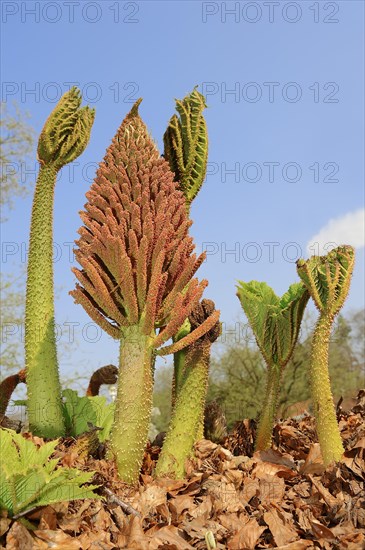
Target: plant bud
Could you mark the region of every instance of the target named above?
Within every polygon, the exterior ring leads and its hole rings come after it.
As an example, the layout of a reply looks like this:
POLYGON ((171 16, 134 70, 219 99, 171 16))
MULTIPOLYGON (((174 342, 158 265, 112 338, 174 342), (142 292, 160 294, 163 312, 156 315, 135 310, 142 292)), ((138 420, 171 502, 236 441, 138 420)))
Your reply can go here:
POLYGON ((65 165, 75 160, 85 149, 88 143, 95 115, 95 110, 88 107, 80 108, 81 102, 81 93, 75 86, 66 92, 62 97, 48 118, 39 137, 37 153, 39 162, 43 165, 50 164, 54 164, 58 171, 65 165))
POLYGON ((208 152, 208 138, 207 134, 206 123, 202 113, 206 107, 205 98, 195 88, 192 93, 185 97, 182 101, 176 99, 176 106, 179 116, 173 115, 169 122, 168 127, 164 135, 164 155, 170 166, 171 171, 175 174, 175 178, 184 194, 188 209, 192 201, 198 193, 205 178, 206 172, 208 152))

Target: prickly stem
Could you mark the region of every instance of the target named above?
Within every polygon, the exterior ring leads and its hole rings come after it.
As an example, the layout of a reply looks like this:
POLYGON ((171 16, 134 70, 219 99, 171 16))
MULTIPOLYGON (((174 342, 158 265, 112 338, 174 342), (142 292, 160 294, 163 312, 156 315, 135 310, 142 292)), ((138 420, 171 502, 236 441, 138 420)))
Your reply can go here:
POLYGON ((156 468, 156 476, 163 476, 168 475, 177 478, 185 477, 185 462, 189 457, 197 437, 197 432, 201 418, 201 413, 204 409, 207 387, 210 349, 211 343, 205 339, 189 347, 187 353, 184 380, 177 395, 171 421, 156 468))
POLYGON ((153 388, 152 367, 153 348, 151 346, 152 338, 143 334, 140 327, 137 325, 124 328, 120 346, 120 358, 115 416, 111 434, 111 451, 116 460, 120 477, 127 483, 138 483, 139 471, 142 463, 143 453, 147 440, 152 408, 152 392, 153 388))
POLYGON ((311 390, 318 437, 325 466, 329 465, 331 462, 340 460, 344 450, 340 433, 337 421, 331 388, 328 367, 328 355, 330 335, 334 317, 330 314, 321 314, 316 325, 313 338, 311 355, 310 374, 311 390))
POLYGON ((268 371, 268 377, 265 395, 265 402, 261 413, 256 436, 255 449, 257 451, 265 450, 271 447, 272 434, 277 410, 279 391, 280 387, 281 373, 282 371, 280 365, 271 365, 268 371))
POLYGON ((41 167, 37 180, 32 212, 27 281, 26 300, 25 335, 25 348, 29 423, 31 431, 36 435, 49 438, 55 438, 63 435, 65 430, 61 404, 61 390, 57 360, 54 311, 53 268, 53 211, 54 189, 57 175, 57 171, 53 165, 41 167))

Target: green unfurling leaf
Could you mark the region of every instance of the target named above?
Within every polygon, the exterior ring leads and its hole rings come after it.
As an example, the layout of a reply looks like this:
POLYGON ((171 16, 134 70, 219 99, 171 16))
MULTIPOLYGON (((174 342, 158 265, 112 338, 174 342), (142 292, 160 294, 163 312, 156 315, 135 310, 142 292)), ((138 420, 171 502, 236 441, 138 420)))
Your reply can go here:
POLYGON ((280 299, 265 282, 252 281, 248 283, 239 282, 237 294, 253 331, 258 345, 268 365, 277 364, 285 366, 289 360, 297 340, 304 310, 309 298, 309 294, 302 283, 293 283, 280 299))
POLYGON ((176 106, 179 116, 173 115, 169 122, 168 127, 164 135, 164 156, 169 163, 171 171, 175 174, 175 179, 179 184, 185 196, 187 205, 189 208, 192 201, 198 193, 206 175, 208 152, 208 140, 206 124, 203 114, 206 104, 204 96, 195 89, 182 100, 176 100, 176 106))
POLYGON ((95 472, 82 472, 76 469, 61 467, 57 467, 59 460, 50 458, 57 445, 58 440, 52 441, 39 446, 12 430, 0 429, 0 508, 7 510, 9 515, 13 516, 33 507, 42 506, 57 502, 86 498, 101 498, 92 491, 98 486, 93 485, 83 486, 90 481, 95 472))
POLYGON ((102 442, 109 438, 109 436, 114 417, 115 403, 108 404, 104 396, 79 396, 75 390, 68 389, 63 391, 63 408, 67 433, 75 437, 85 432, 89 431, 89 423, 101 429, 98 432, 98 439, 102 442))

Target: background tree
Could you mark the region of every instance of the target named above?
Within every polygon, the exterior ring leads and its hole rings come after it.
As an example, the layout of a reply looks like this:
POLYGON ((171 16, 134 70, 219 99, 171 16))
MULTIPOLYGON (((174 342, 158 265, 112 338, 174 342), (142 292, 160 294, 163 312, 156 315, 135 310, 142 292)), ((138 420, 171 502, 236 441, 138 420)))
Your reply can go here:
MULTIPOLYGON (((18 196, 24 196, 31 191, 31 186, 27 180, 23 180, 21 176, 23 166, 32 151, 34 140, 34 130, 27 122, 29 114, 21 111, 15 103, 12 114, 6 102, 1 102, 0 135, 0 182, 1 186, 0 201, 1 212, 0 219, 2 223, 7 222, 3 211, 14 208, 14 198, 18 196)), ((24 354, 22 337, 25 297, 25 264, 16 275, 1 273, 0 282, 1 320, 0 379, 16 372, 24 367, 24 354)))
MULTIPOLYGON (((239 343, 232 339, 218 345, 212 358, 207 401, 217 400, 226 415, 229 430, 233 427, 235 422, 244 418, 257 418, 265 392, 265 382, 266 368, 251 335, 248 331, 239 343)), ((365 319, 364 311, 360 310, 339 316, 336 320, 330 343, 329 360, 329 367, 335 402, 341 397, 347 398, 354 397, 359 389, 365 387, 365 351, 364 347, 365 319)), ((286 368, 280 393, 279 416, 300 414, 302 407, 302 402, 307 401, 303 406, 310 406, 310 390, 308 382, 308 372, 312 334, 315 323, 315 316, 308 311, 303 320, 301 334, 292 358, 286 368)), ((168 424, 171 407, 171 390, 172 364, 156 368, 155 382, 154 405, 160 409, 161 415, 156 417, 155 424, 159 431, 165 431, 168 424)))
MULTIPOLYGON (((32 150, 34 139, 34 129, 26 123, 30 114, 21 112, 18 106, 14 104, 14 113, 10 114, 7 104, 1 101, 0 136, 0 162, 1 166, 0 179, 1 187, 0 204, 2 208, 5 206, 9 208, 13 207, 13 199, 17 196, 23 196, 30 191, 29 185, 20 177, 22 165, 30 154, 32 150)), ((1 222, 5 220, 1 216, 1 222)))

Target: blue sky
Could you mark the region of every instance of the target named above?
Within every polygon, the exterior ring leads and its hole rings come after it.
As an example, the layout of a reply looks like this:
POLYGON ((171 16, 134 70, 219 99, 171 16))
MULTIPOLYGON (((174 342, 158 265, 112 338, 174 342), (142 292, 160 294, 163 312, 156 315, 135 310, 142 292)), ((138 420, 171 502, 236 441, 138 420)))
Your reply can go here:
MULTIPOLYGON (((74 285, 70 253, 80 222, 79 215, 98 163, 135 98, 144 97, 140 112, 162 152, 162 137, 174 107, 174 98, 181 98, 197 86, 207 97, 206 117, 210 140, 208 174, 204 185, 192 208, 192 230, 198 252, 207 249, 209 256, 197 275, 210 281, 205 296, 214 299, 227 329, 244 320, 235 292, 235 280, 264 280, 281 295, 296 278, 295 259, 323 250, 322 245, 329 242, 357 245, 357 262, 346 310, 364 306, 364 238, 362 232, 364 199, 364 69, 364 5, 362 1, 330 2, 201 2, 197 1, 99 2, 2 2, 2 100, 17 103, 31 114, 30 122, 38 134, 58 98, 70 87, 70 82, 79 84, 85 101, 97 109, 89 147, 73 166, 65 168, 57 184, 55 200, 56 285, 61 288, 56 306, 56 321, 61 326, 60 340, 70 339, 70 323, 76 323, 72 357, 59 357, 63 374, 69 373, 75 364, 89 370, 117 360, 117 345, 88 326, 89 318, 67 293, 74 285)), ((16 271, 21 267, 28 238, 32 197, 17 200, 2 229, 2 243, 15 243, 14 254, 3 255, 3 271, 16 271)), ((27 170, 37 169, 35 161, 28 160, 27 170)), ((36 175, 28 174, 30 184, 36 175)))

